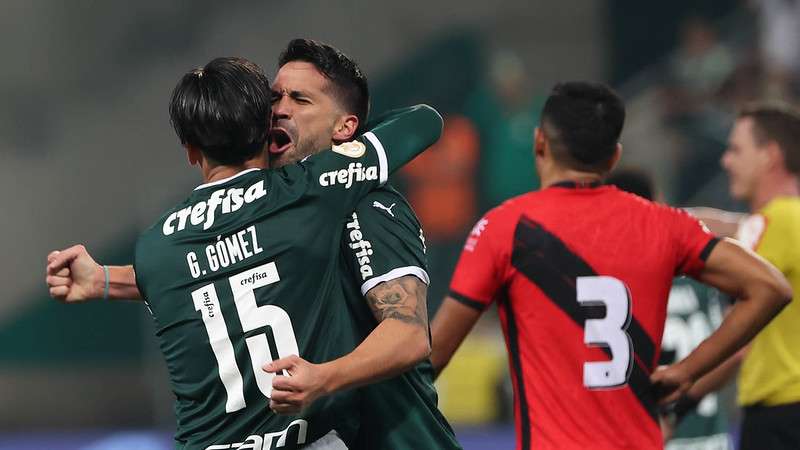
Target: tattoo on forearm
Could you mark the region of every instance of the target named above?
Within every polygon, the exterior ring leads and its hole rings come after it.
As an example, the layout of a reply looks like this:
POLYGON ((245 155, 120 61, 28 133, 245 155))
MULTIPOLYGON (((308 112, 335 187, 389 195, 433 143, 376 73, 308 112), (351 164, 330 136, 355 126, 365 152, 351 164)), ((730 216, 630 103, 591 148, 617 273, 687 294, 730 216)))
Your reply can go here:
POLYGON ((397 279, 381 283, 370 290, 367 294, 366 298, 373 313, 378 321, 392 319, 423 327, 427 333, 428 323, 426 297, 427 286, 415 276, 405 276, 397 279))

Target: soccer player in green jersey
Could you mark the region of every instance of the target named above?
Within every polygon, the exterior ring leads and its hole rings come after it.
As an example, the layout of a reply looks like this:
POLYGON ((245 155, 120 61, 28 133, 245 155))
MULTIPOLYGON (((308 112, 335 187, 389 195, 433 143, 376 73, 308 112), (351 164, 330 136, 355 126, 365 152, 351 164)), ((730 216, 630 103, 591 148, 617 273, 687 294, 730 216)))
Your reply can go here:
MULTIPOLYGON (((435 141, 441 130, 441 117, 429 107, 416 107, 388 119, 365 134, 279 170, 261 170, 269 125, 271 93, 265 76, 256 65, 236 58, 220 58, 197 70, 185 74, 174 91, 170 109, 171 120, 192 164, 200 166, 205 181, 183 202, 168 211, 138 238, 135 260, 136 283, 152 314, 176 398, 177 442, 179 449, 304 448, 340 449, 352 443, 359 418, 355 412, 357 397, 345 389, 393 374, 391 368, 381 364, 387 358, 376 351, 374 338, 357 346, 339 278, 339 241, 345 224, 342 220, 369 191, 385 183, 389 174, 435 141)), ((354 125, 339 121, 337 131, 354 125)))
MULTIPOLYGON (((427 345, 427 316, 424 305, 427 276, 425 269, 424 240, 418 220, 404 198, 389 186, 367 194, 346 220, 340 255, 344 269, 341 275, 349 308, 360 340, 372 333, 390 340, 390 351, 401 365, 413 360, 415 352, 409 344, 419 339, 419 329, 424 330, 423 338, 427 345)), ((332 47, 307 40, 293 40, 279 61, 280 70, 273 86, 274 138, 269 155, 271 166, 278 167, 292 163, 341 140, 330 126, 342 117, 355 117, 360 125, 365 121, 368 98, 366 81, 355 63, 332 47)), ((402 375, 362 388, 360 395, 361 424, 354 448, 367 450, 396 449, 459 449, 452 431, 437 408, 436 393, 432 385, 430 364, 427 360, 402 375)), ((72 267, 85 263, 87 277, 77 281, 73 270, 71 289, 79 299, 101 296, 104 278, 101 268, 79 247, 66 251, 78 256, 72 260, 72 267)), ((118 298, 138 298, 132 268, 112 267, 110 271, 110 296, 118 298)), ((60 259, 68 262, 70 255, 63 254, 60 259)))

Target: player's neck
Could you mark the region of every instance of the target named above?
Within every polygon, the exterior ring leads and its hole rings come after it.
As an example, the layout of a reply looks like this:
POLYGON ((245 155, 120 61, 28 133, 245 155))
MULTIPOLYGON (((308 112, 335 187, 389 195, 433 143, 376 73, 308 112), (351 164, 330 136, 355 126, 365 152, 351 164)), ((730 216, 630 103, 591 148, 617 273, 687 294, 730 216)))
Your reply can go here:
POLYGON ((758 211, 767 205, 769 202, 778 197, 791 196, 800 196, 800 183, 797 176, 788 175, 770 177, 768 181, 761 183, 755 194, 750 201, 750 208, 752 212, 758 211))
POLYGON ((205 160, 201 163, 201 169, 203 177, 203 183, 208 183, 232 177, 242 171, 254 168, 267 168, 268 164, 265 156, 263 154, 246 161, 240 165, 214 165, 205 160))
POLYGON ((574 182, 579 185, 596 183, 602 181, 604 175, 594 172, 588 172, 569 169, 562 169, 558 170, 553 170, 549 173, 545 175, 542 175, 541 182, 542 188, 546 188, 558 183, 565 182, 574 182))

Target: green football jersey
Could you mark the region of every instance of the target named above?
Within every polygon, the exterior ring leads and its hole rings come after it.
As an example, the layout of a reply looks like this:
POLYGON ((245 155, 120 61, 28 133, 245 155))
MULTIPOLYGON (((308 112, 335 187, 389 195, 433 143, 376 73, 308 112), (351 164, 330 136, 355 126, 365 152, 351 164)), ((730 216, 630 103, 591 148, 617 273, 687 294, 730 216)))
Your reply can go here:
MULTIPOLYGON (((408 275, 416 276, 427 284, 429 280, 427 274, 424 237, 419 221, 407 201, 394 188, 384 187, 372 192, 359 203, 356 209, 345 221, 345 231, 342 241, 342 253, 348 273, 343 278, 347 300, 354 319, 359 340, 363 340, 378 324, 363 296, 373 287, 380 283, 408 275)), ((433 384, 433 370, 430 361, 425 361, 402 375, 361 388, 361 425, 354 450, 440 450, 460 449, 452 429, 438 408, 438 397, 433 384)))
POLYGON ((260 369, 267 362, 294 354, 316 363, 330 361, 352 350, 356 343, 340 280, 339 246, 346 217, 369 191, 387 182, 388 174, 436 141, 441 131, 441 118, 433 109, 421 105, 396 114, 356 140, 336 146, 296 164, 275 170, 246 170, 230 178, 198 186, 186 200, 170 210, 140 236, 136 246, 135 267, 139 289, 149 306, 176 400, 176 447, 187 450, 260 449, 294 449, 335 432, 347 444, 353 439, 359 420, 356 397, 352 391, 325 397, 297 416, 279 416, 267 408, 273 376, 260 369))
MULTIPOLYGON (((671 364, 684 358, 717 328, 722 321, 724 296, 716 289, 684 277, 676 280, 671 290, 668 305, 668 314, 662 342, 662 356, 660 362, 664 364, 671 364)), ((718 393, 711 393, 702 400, 694 411, 687 414, 676 429, 672 438, 666 445, 666 450, 691 450, 696 449, 719 450, 728 450, 732 448, 729 436, 727 418, 719 403, 718 393)))

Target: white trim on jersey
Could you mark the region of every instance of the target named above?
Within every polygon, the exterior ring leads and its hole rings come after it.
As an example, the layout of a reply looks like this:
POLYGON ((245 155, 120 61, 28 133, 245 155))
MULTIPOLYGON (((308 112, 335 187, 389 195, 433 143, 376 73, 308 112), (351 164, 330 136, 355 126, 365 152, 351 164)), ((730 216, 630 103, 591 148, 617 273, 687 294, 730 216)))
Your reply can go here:
POLYGON ((321 438, 303 447, 308 450, 348 450, 348 448, 344 442, 340 438, 336 430, 332 430, 321 438))
POLYGON ((193 190, 199 190, 204 188, 213 186, 225 183, 244 174, 259 170, 262 170, 258 168, 251 168, 239 172, 229 177, 219 180, 199 185, 193 190))
POLYGON ((384 185, 388 180, 388 167, 387 156, 384 148, 381 142, 373 132, 368 132, 363 135, 372 143, 372 145, 375 147, 378 158, 379 166, 379 181, 380 185, 384 185))
POLYGON ((366 293, 378 284, 382 282, 389 281, 408 275, 414 275, 426 284, 430 284, 430 280, 428 275, 425 270, 417 266, 408 266, 394 269, 385 274, 371 278, 362 284, 361 289, 362 295, 366 295, 366 293))

